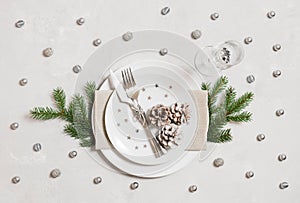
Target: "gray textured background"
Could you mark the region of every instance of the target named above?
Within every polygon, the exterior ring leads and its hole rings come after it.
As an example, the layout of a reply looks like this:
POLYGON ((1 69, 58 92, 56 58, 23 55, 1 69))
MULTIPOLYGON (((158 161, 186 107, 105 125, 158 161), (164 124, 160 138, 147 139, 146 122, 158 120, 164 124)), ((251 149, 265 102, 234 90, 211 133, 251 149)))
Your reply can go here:
POLYGON ((71 1, 63 0, 42 1, 0 0, 0 73, 1 77, 0 136, 0 203, 17 202, 142 202, 258 202, 299 202, 300 175, 299 150, 297 146, 300 140, 298 129, 300 123, 299 92, 297 85, 299 78, 300 14, 298 1, 294 0, 254 0, 250 1, 222 0, 207 1, 135 0, 128 1, 106 0, 71 1), (159 29, 174 32, 189 38, 192 30, 200 29, 204 35, 198 41, 192 41, 201 47, 230 39, 242 42, 245 37, 251 36, 254 42, 245 46, 245 58, 241 64, 224 72, 230 78, 231 84, 237 88, 238 92, 251 91, 255 92, 255 100, 249 108, 254 114, 254 121, 245 125, 232 125, 234 141, 228 144, 219 145, 209 158, 204 161, 195 161, 182 170, 172 175, 157 179, 140 179, 117 174, 98 165, 77 142, 62 134, 63 122, 57 121, 42 122, 34 121, 28 118, 29 109, 35 106, 45 106, 51 104, 50 94, 53 87, 62 86, 70 96, 75 88, 77 75, 72 72, 72 67, 77 64, 84 64, 97 48, 92 45, 93 39, 100 38, 104 43, 128 31, 136 31, 146 29, 159 29), (49 178, 49 172, 58 167, 62 172, 61 178, 53 179, 49 178), (220 168, 213 167, 212 162, 216 157, 222 157, 226 164, 220 168), (47 47, 53 47, 54 55, 49 58, 42 57, 42 50, 47 47), (165 17, 160 14, 160 10, 167 5, 171 7, 171 13, 165 17), (138 181, 141 186, 134 192, 128 188, 132 181, 138 181), (42 151, 37 153, 32 150, 32 145, 37 142, 42 143, 42 151), (20 19, 25 19, 25 26, 17 30, 13 24, 20 19), (281 181, 287 181, 291 187, 281 191, 278 186, 281 181), (285 109, 285 115, 279 118, 275 116, 275 112, 279 107, 285 109), (245 78, 251 73, 257 78, 254 83, 248 84, 245 78), (15 132, 9 128, 10 124, 15 121, 20 123, 20 127, 15 132), (24 77, 29 79, 28 86, 20 87, 18 81, 24 77), (284 152, 288 157, 285 162, 278 162, 277 155, 284 152), (11 178, 16 175, 21 176, 21 182, 16 185, 11 183, 11 178), (245 179, 245 172, 249 170, 254 171, 255 175, 253 179, 245 179), (92 181, 95 176, 101 176, 104 181, 96 186, 92 181), (267 138, 262 142, 256 141, 256 135, 263 132, 267 138), (75 149, 79 155, 74 159, 69 159, 68 152, 75 149), (188 187, 193 184, 198 185, 198 191, 194 193, 188 192, 188 187), (267 19, 266 13, 271 10, 276 11, 276 18, 267 19), (282 70, 282 77, 273 78, 272 72, 277 69, 282 70), (278 52, 272 51, 272 46, 279 42, 283 48, 278 52), (75 21, 80 17, 84 17, 87 22, 79 27, 75 21), (209 15, 217 11, 220 15, 218 20, 212 21, 209 15))

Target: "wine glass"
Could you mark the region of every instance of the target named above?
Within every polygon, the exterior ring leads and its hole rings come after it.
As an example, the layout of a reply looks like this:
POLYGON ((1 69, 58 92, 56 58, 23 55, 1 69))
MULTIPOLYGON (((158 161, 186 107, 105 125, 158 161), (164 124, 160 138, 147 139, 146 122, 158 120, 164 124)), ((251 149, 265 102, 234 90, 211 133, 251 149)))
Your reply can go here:
POLYGON ((244 50, 242 46, 239 42, 233 40, 229 40, 229 41, 224 42, 216 46, 208 46, 203 48, 203 50, 200 50, 196 53, 194 61, 196 69, 203 75, 207 77, 211 77, 216 75, 220 75, 221 71, 229 68, 240 63, 242 60, 244 56, 244 50))

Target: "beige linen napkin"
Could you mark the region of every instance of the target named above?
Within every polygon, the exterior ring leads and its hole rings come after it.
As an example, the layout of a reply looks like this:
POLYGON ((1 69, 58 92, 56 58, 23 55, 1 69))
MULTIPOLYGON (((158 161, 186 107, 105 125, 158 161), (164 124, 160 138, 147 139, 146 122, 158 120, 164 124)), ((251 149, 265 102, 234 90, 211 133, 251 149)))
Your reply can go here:
POLYGON ((93 124, 94 128, 95 144, 95 148, 96 150, 103 149, 109 149, 112 147, 106 136, 106 134, 104 122, 104 116, 106 105, 113 91, 111 90, 103 90, 99 91, 96 91, 95 94, 94 107, 93 105, 94 111, 94 116, 93 114, 94 120, 93 118, 94 123, 93 124))
POLYGON ((198 117, 196 133, 194 139, 194 140, 190 146, 185 150, 189 151, 196 151, 205 150, 206 148, 207 134, 209 122, 208 105, 208 98, 207 91, 199 90, 193 90, 192 93, 193 96, 197 107, 197 113, 198 117))
MULTIPOLYGON (((197 109, 197 113, 198 117, 196 133, 193 141, 190 146, 185 150, 190 151, 198 151, 206 149, 206 145, 208 125, 209 119, 208 121, 209 114, 208 116, 207 97, 207 91, 198 90, 194 90, 190 92, 194 98, 197 109)), ((94 113, 94 120, 95 146, 95 150, 105 149, 109 149, 113 147, 108 140, 106 136, 104 121, 104 115, 106 106, 109 99, 113 91, 111 90, 101 90, 95 92, 94 113)))

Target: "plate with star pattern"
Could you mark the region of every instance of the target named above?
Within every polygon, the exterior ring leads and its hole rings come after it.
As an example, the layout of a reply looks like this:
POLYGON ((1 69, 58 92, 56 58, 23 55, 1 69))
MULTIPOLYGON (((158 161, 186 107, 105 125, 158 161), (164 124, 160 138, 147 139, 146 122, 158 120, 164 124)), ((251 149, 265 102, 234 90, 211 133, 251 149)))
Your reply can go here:
MULTIPOLYGON (((137 85, 129 91, 129 94, 138 93, 138 102, 147 113, 148 116, 151 108, 157 105, 161 105, 169 107, 177 103, 188 105, 189 115, 189 120, 181 125, 168 123, 168 125, 177 130, 174 138, 177 140, 173 142, 169 150, 161 143, 164 149, 165 155, 158 158, 155 157, 151 148, 149 141, 141 124, 134 116, 128 105, 121 102, 114 91, 108 102, 105 114, 105 127, 108 138, 117 152, 131 161, 143 165, 152 165, 161 164, 175 159, 186 150, 193 140, 197 126, 197 121, 198 117, 195 102, 190 90, 201 88, 199 83, 186 72, 182 69, 171 64, 158 61, 141 61, 141 62, 130 65, 137 85)), ((164 126, 159 126, 153 124, 149 127, 156 138, 162 130, 164 126)), ((120 71, 116 71, 116 75, 122 80, 120 71)), ((108 85, 103 85, 100 90, 107 89, 108 85)), ((109 83, 109 79, 105 82, 109 83)))

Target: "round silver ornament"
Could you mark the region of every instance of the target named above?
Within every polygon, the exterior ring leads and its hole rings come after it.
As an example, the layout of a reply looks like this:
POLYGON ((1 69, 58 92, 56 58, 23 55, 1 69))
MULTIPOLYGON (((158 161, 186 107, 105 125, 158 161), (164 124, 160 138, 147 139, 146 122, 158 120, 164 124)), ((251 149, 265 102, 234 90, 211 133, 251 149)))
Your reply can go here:
POLYGON ((58 169, 53 169, 50 173, 50 175, 52 178, 56 178, 60 176, 61 175, 61 171, 58 169))
POLYGON ((39 152, 42 148, 41 144, 39 143, 37 143, 33 145, 33 149, 35 152, 39 152))
POLYGON ((249 75, 249 77, 248 75, 246 79, 248 83, 253 83, 255 81, 255 77, 253 75, 249 75))
POLYGON ((253 41, 252 37, 247 37, 244 39, 244 43, 248 45, 249 44, 253 42, 253 41))
POLYGON ((78 73, 81 72, 82 69, 80 65, 77 65, 73 66, 73 71, 74 73, 78 73))
POLYGON ((245 177, 249 179, 254 177, 254 172, 252 171, 247 171, 249 172, 246 172, 245 176, 247 176, 245 177))
POLYGON ((213 163, 215 167, 220 167, 224 165, 224 160, 222 158, 219 158, 215 159, 213 163))
POLYGON ((20 177, 18 176, 14 176, 16 177, 13 177, 11 181, 12 181, 12 183, 16 184, 20 182, 20 177))
POLYGON ((83 25, 85 23, 85 19, 82 17, 78 19, 76 20, 78 21, 76 21, 78 25, 83 25))
POLYGON ((287 156, 284 154, 279 154, 278 156, 278 160, 281 161, 283 161, 287 159, 287 156))
POLYGON ((200 38, 202 34, 200 30, 195 30, 191 33, 191 37, 196 40, 200 38))
POLYGON ((102 178, 100 177, 95 177, 93 180, 94 184, 98 184, 102 182, 102 178))
POLYGON ((281 71, 280 70, 277 70, 273 71, 273 76, 275 77, 279 77, 281 75, 281 71))
POLYGON ((163 48, 159 51, 160 55, 162 55, 163 56, 167 54, 168 53, 168 49, 167 48, 163 48))
POLYGON ((24 20, 19 20, 15 23, 15 27, 20 28, 24 26, 25 22, 24 20))
POLYGON ((99 38, 97 40, 96 38, 93 42, 94 47, 95 46, 99 46, 102 42, 99 38))
POLYGON ((12 130, 15 130, 19 128, 19 123, 15 122, 11 124, 10 127, 12 130))
POLYGON ((133 39, 133 33, 131 32, 126 32, 125 35, 124 33, 122 37, 124 41, 129 41, 133 39))
POLYGON ((280 44, 277 44, 273 45, 272 49, 273 47, 273 51, 277 52, 278 51, 281 49, 281 45, 280 44))
POLYGON ((130 188, 133 190, 137 189, 139 187, 139 183, 138 182, 134 182, 130 184, 130 188))
POLYGON ((285 113, 283 109, 279 109, 276 111, 276 115, 279 117, 283 115, 285 114, 283 113, 285 113))
POLYGON ((218 13, 215 13, 211 14, 210 18, 213 20, 215 20, 219 18, 219 14, 218 13))
POLYGON ((279 184, 279 188, 281 189, 285 189, 289 187, 289 184, 287 182, 283 182, 279 184))
POLYGON ((53 49, 49 47, 50 48, 47 48, 43 50, 43 54, 45 57, 49 57, 53 55, 53 49))
POLYGON ((267 13, 267 17, 271 19, 271 18, 275 17, 276 14, 275 11, 270 11, 267 13))
POLYGON ((22 87, 23 86, 27 85, 28 81, 26 78, 24 78, 20 80, 19 83, 22 87))
POLYGON ((192 185, 189 187, 189 191, 192 192, 192 193, 197 191, 197 186, 196 185, 192 185))
POLYGON ((77 152, 76 151, 73 151, 69 152, 69 157, 71 158, 75 158, 77 156, 77 152))
POLYGON ((168 7, 164 7, 161 11, 162 16, 163 15, 167 15, 170 11, 170 8, 168 7))
POLYGON ((257 135, 257 140, 259 141, 263 141, 265 139, 265 135, 264 134, 261 134, 257 135))

